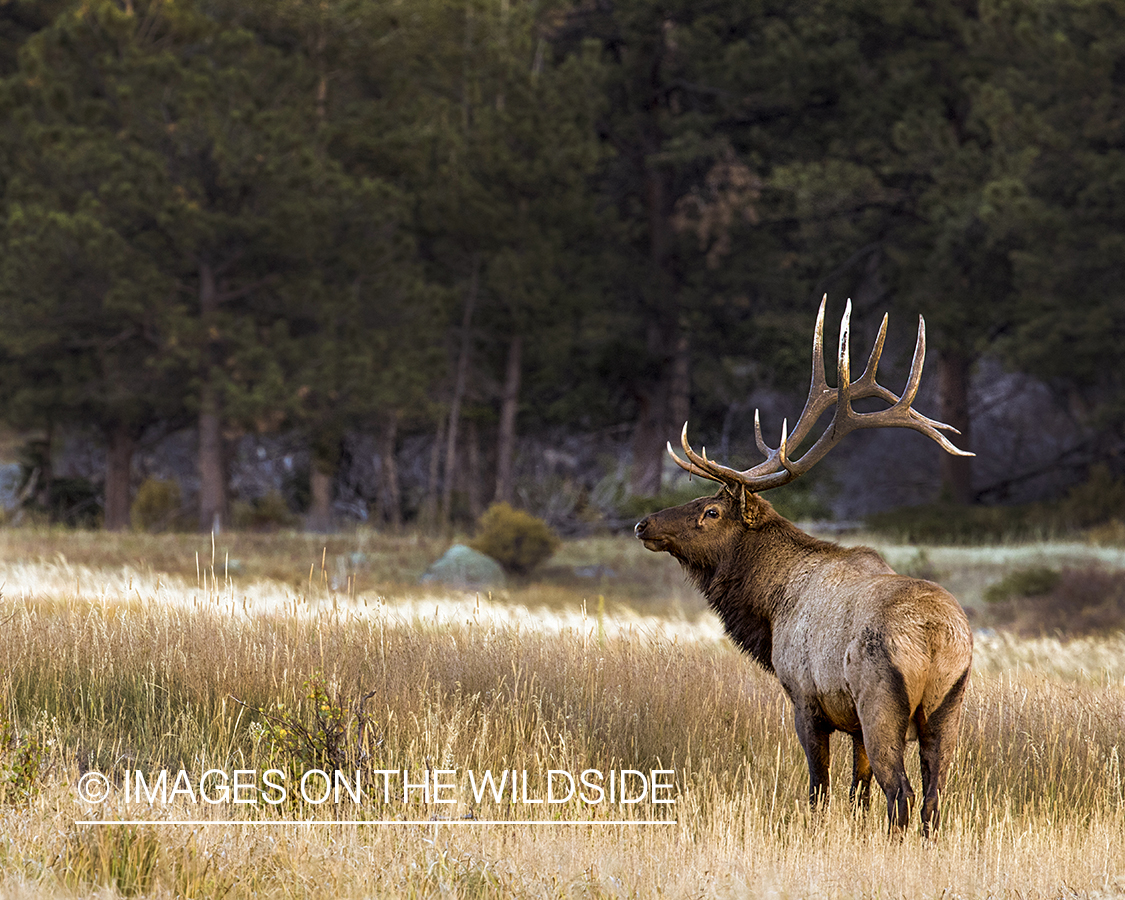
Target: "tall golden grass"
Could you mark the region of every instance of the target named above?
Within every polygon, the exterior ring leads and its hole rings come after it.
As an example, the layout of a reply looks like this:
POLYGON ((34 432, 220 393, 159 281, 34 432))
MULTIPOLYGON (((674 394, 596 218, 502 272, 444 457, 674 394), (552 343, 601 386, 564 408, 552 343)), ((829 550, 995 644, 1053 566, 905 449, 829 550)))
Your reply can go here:
POLYGON ((806 806, 807 772, 780 686, 729 646, 711 620, 616 614, 573 594, 569 609, 554 595, 552 613, 471 596, 336 594, 267 582, 237 584, 212 560, 206 581, 123 568, 91 569, 50 558, 6 565, 0 616, 0 696, 20 731, 50 742, 49 766, 31 803, 0 808, 0 893, 8 896, 619 897, 641 896, 980 897, 1115 896, 1125 892, 1125 636, 1070 642, 982 636, 937 839, 888 840, 881 796, 867 817, 856 815, 846 802, 849 756, 845 742, 834 743, 832 798, 827 809, 813 814, 806 806), (528 770, 534 797, 546 770, 672 769, 674 805, 472 803, 463 790, 455 804, 439 807, 420 798, 361 807, 125 803, 119 790, 125 771, 263 769, 279 761, 256 723, 261 709, 308 714, 308 679, 320 679, 334 697, 350 702, 371 693, 373 769, 453 770, 528 770), (106 774, 118 790, 99 806, 82 802, 76 784, 88 770, 106 774), (426 824, 171 824, 169 820, 263 821, 270 819, 410 821, 426 824), (483 826, 464 818, 590 821, 596 824, 483 826), (156 821, 132 826, 78 824, 98 818, 156 821), (656 825, 609 824, 624 817, 664 821, 656 825))

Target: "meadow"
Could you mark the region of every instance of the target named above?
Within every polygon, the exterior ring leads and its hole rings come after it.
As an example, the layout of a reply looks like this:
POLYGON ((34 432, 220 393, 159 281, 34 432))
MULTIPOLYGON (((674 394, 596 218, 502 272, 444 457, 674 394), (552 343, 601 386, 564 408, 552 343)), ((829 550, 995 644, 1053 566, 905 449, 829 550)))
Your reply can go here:
MULTIPOLYGON (((326 538, 302 535, 153 536, 0 530, 0 720, 0 896, 283 897, 1112 897, 1125 892, 1125 633, 1022 635, 982 626, 938 837, 887 839, 882 796, 865 817, 847 805, 850 756, 845 738, 834 739, 832 801, 816 814, 806 808, 807 772, 781 688, 731 646, 673 562, 621 537, 568 542, 536 577, 489 596, 418 586, 416 577, 446 546, 438 540, 364 532, 326 538), (322 802, 316 777, 303 797, 297 785, 311 770, 361 772, 366 794, 357 803, 345 788, 322 802), (514 769, 520 787, 474 794, 484 773, 508 779, 514 769), (580 787, 565 799, 568 774, 580 787)), ((1025 544, 991 548, 883 547, 893 565, 942 579, 975 612, 988 586, 1020 566, 1054 565, 1125 571, 1125 553, 1077 544, 1025 544)), ((907 764, 917 790, 916 750, 907 764)))

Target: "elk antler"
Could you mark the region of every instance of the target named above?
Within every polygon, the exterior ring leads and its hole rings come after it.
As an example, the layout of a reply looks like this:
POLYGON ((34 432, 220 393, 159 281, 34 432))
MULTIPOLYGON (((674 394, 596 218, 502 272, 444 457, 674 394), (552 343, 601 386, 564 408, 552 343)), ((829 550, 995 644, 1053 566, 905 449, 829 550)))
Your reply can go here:
POLYGON ((864 373, 855 382, 850 381, 850 326, 851 300, 847 303, 841 322, 838 359, 838 388, 829 388, 824 371, 823 326, 827 294, 819 307, 813 342, 812 379, 808 398, 794 430, 787 434, 787 422, 783 422, 780 445, 772 449, 763 440, 758 413, 754 413, 756 445, 767 458, 761 463, 741 472, 708 460, 705 449, 698 455, 688 444, 686 421, 681 434, 681 444, 688 461, 680 458, 668 443, 668 452, 682 469, 728 485, 740 484, 755 492, 784 485, 806 472, 849 432, 864 428, 905 427, 921 432, 939 444, 946 452, 960 456, 975 455, 953 445, 941 432, 961 433, 953 426, 927 418, 911 408, 919 387, 925 353, 925 323, 920 315, 917 340, 908 381, 901 397, 876 382, 876 372, 885 340, 888 318, 885 314, 864 373), (833 405, 837 408, 827 429, 799 459, 790 459, 789 447, 797 448, 823 413, 833 405), (872 412, 856 412, 851 401, 875 396, 891 404, 887 408, 872 412))

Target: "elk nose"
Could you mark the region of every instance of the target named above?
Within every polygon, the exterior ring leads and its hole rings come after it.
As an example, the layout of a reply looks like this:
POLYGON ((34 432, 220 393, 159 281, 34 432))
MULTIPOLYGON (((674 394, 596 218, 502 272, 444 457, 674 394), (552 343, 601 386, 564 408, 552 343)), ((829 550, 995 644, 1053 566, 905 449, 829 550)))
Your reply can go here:
POLYGON ((634 534, 636 538, 640 539, 649 520, 648 516, 637 523, 634 528, 634 534))

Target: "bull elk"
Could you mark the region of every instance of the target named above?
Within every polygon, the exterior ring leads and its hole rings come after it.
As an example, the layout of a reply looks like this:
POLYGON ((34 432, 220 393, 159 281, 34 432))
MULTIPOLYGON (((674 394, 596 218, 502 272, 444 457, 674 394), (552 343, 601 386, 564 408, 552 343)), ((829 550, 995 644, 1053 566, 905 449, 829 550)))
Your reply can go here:
POLYGON ((811 389, 802 414, 790 434, 783 423, 779 446, 771 449, 763 439, 759 419, 755 415, 755 436, 765 461, 743 472, 717 464, 689 447, 686 422, 681 437, 685 461, 668 444, 668 452, 681 468, 724 485, 716 494, 649 515, 636 525, 635 534, 649 550, 670 552, 705 597, 734 643, 779 679, 793 705, 797 735, 807 757, 810 776, 809 798, 814 807, 825 798, 829 781, 829 736, 838 729, 852 736, 852 802, 868 808, 872 774, 887 797, 890 831, 901 833, 909 819, 914 795, 903 764, 907 740, 919 741, 923 797, 921 815, 923 833, 929 835, 939 822, 939 799, 958 736, 960 713, 972 658, 972 635, 963 609, 949 592, 931 582, 896 574, 874 549, 847 548, 811 537, 786 520, 758 493, 788 483, 808 471, 846 434, 857 429, 896 426, 922 432, 951 454, 965 455, 940 432, 956 432, 951 426, 926 418, 911 408, 919 386, 925 351, 925 327, 921 316, 909 380, 901 397, 875 382, 886 333, 885 315, 864 374, 851 382, 849 363, 850 300, 841 321, 837 388, 828 387, 823 368, 824 298, 815 325, 811 389), (829 426, 802 456, 791 456, 819 418, 835 406, 829 426), (875 412, 856 412, 851 403, 862 398, 877 398, 889 405, 875 412))

